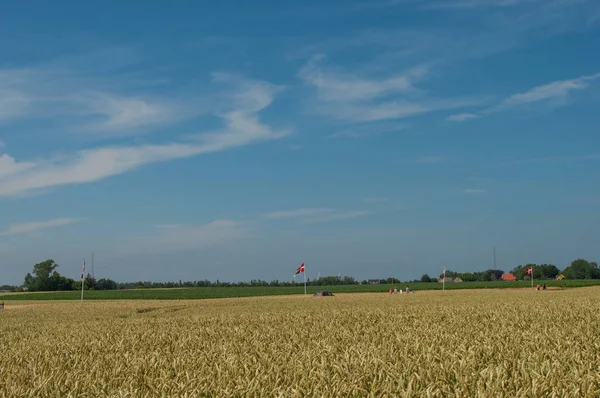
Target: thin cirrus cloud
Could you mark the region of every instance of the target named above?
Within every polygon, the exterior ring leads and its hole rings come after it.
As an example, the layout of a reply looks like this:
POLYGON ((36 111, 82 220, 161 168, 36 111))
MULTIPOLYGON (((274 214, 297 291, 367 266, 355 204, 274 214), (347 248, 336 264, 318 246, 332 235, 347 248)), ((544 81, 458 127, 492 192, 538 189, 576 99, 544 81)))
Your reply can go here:
POLYGON ((480 117, 478 115, 471 113, 458 113, 460 114, 455 114, 451 115, 446 118, 447 121, 460 122, 480 117))
POLYGON ((469 98, 427 98, 423 99, 423 91, 416 87, 416 83, 427 78, 428 69, 420 65, 400 74, 378 79, 364 77, 359 75, 322 67, 319 63, 322 58, 316 57, 307 63, 299 72, 299 77, 309 86, 316 90, 317 102, 313 109, 315 113, 321 114, 340 121, 353 123, 362 122, 371 123, 405 118, 438 110, 459 108, 474 105, 482 101, 469 98))
POLYGON ((304 217, 308 216, 312 216, 325 213, 329 213, 335 211, 334 209, 326 208, 303 208, 291 210, 270 212, 265 214, 264 217, 270 219, 284 219, 304 217))
POLYGON ((553 82, 536 87, 526 92, 515 94, 505 99, 496 107, 490 109, 489 112, 499 111, 513 108, 532 103, 557 99, 565 99, 571 91, 582 90, 588 88, 591 82, 600 78, 600 72, 592 75, 579 77, 574 79, 553 82))
POLYGON ((58 218, 51 220, 45 221, 31 222, 16 224, 11 225, 8 230, 1 234, 5 236, 10 235, 22 234, 34 232, 41 230, 50 228, 63 226, 78 222, 85 220, 85 218, 58 218))
POLYGON ((364 211, 340 211, 336 209, 326 208, 302 208, 298 209, 272 212, 264 214, 264 217, 270 219, 293 219, 303 224, 308 224, 324 222, 330 222, 334 221, 354 218, 368 215, 371 213, 364 211))
POLYGON ((145 88, 161 84, 152 79, 134 79, 120 73, 119 68, 124 64, 117 59, 127 57, 123 52, 115 51, 102 52, 102 58, 107 65, 99 67, 97 54, 60 59, 24 68, 0 69, 0 121, 5 123, 21 119, 34 120, 52 119, 63 130, 75 132, 95 132, 104 136, 145 134, 152 131, 153 127, 170 124, 196 116, 199 112, 197 100, 193 98, 178 98, 177 93, 170 92, 168 97, 145 94, 145 88), (115 57, 115 61, 105 61, 115 57))
POLYGON ((287 135, 288 131, 275 131, 269 126, 261 122, 258 117, 259 112, 270 105, 274 97, 282 88, 265 82, 248 80, 240 77, 224 74, 215 74, 214 80, 235 85, 235 89, 227 96, 231 102, 231 108, 217 115, 222 119, 224 126, 220 131, 202 133, 188 137, 188 141, 151 145, 112 147, 102 147, 78 151, 58 160, 50 159, 40 159, 29 161, 18 161, 6 154, 0 157, 2 164, 0 179, 0 196, 13 196, 37 190, 64 185, 92 182, 133 170, 146 164, 161 162, 204 154, 252 144, 257 142, 282 138, 287 135))
POLYGON ((445 120, 457 122, 461 122, 493 113, 515 109, 537 103, 546 103, 555 106, 565 105, 568 97, 572 92, 584 90, 588 88, 592 82, 600 78, 600 73, 583 76, 577 78, 552 82, 535 87, 525 92, 514 94, 506 98, 496 105, 484 110, 479 114, 469 113, 451 115, 445 120))

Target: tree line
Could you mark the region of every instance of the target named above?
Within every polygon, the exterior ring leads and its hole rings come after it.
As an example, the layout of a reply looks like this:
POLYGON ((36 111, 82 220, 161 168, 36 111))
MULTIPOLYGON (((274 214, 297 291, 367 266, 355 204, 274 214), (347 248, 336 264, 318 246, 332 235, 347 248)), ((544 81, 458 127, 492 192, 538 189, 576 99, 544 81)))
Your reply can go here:
MULTIPOLYGON (((529 268, 533 268, 533 278, 537 280, 545 280, 554 279, 560 275, 563 275, 565 279, 571 279, 575 280, 586 279, 600 279, 600 269, 596 262, 592 262, 582 259, 577 259, 561 271, 558 267, 552 264, 531 264, 519 265, 513 268, 509 273, 514 274, 517 280, 530 280, 530 276, 526 272, 529 268)), ((449 270, 446 271, 446 278, 460 278, 463 282, 478 281, 489 281, 502 280, 503 270, 488 269, 482 272, 474 272, 460 273, 449 270)), ((421 277, 421 282, 431 282, 436 280, 426 274, 421 277)), ((444 276, 440 273, 439 279, 444 276)))
MULTIPOLYGON (((106 290, 152 288, 203 287, 242 287, 297 286, 302 285, 304 281, 281 281, 277 280, 267 281, 258 279, 245 282, 224 282, 219 280, 213 281, 206 280, 170 282, 152 282, 146 281, 119 283, 107 278, 96 279, 88 273, 83 280, 85 290, 106 290)), ((0 290, 15 291, 23 290, 32 291, 58 291, 81 290, 82 282, 63 276, 57 271, 58 265, 54 260, 50 259, 34 265, 33 271, 25 276, 23 286, 19 287, 7 285, 0 286, 0 290)), ((528 268, 533 267, 533 278, 538 279, 553 279, 562 274, 567 279, 600 279, 600 269, 597 263, 578 258, 562 271, 553 264, 532 264, 518 265, 510 271, 519 280, 528 279, 526 272, 528 268)), ((466 282, 471 281, 491 281, 500 280, 505 271, 489 269, 485 271, 461 273, 447 270, 446 277, 459 278, 466 282)), ((314 286, 349 285, 362 283, 367 284, 368 280, 358 281, 349 276, 324 276, 312 280, 307 277, 307 285, 314 286)), ((402 283, 399 279, 390 277, 378 279, 381 284, 402 283)), ((418 280, 407 282, 436 282, 438 278, 432 278, 425 274, 418 280)))

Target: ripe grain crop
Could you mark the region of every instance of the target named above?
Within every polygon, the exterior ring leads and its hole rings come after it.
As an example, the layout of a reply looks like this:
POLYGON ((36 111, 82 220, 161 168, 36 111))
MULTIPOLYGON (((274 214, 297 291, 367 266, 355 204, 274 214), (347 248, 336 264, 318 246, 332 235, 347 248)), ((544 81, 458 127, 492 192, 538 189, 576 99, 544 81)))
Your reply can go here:
POLYGON ((410 295, 357 294, 316 297, 297 296, 187 301, 121 301, 8 303, 0 315, 1 354, 0 359, 0 397, 114 397, 171 396, 376 397, 530 397, 550 396, 589 397, 600 396, 600 287, 556 291, 498 290, 418 292, 410 295))

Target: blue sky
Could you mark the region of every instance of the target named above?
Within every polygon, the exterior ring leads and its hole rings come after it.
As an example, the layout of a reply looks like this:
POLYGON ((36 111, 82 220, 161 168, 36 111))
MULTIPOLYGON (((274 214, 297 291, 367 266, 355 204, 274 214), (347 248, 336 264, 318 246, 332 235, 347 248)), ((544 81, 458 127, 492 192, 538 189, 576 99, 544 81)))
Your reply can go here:
POLYGON ((0 283, 20 283, 33 264, 50 257, 58 261, 60 273, 76 278, 83 258, 95 251, 95 276, 118 280, 273 279, 288 280, 300 262, 307 263, 307 276, 339 274, 365 278, 391 276, 407 279, 440 272, 444 264, 458 272, 492 267, 492 246, 497 246, 498 267, 507 270, 518 264, 550 262, 562 267, 577 257, 599 260, 600 216, 600 2, 593 0, 359 0, 352 2, 227 1, 218 3, 112 2, 11 3, 3 6, 0 22, 0 130, 0 283))

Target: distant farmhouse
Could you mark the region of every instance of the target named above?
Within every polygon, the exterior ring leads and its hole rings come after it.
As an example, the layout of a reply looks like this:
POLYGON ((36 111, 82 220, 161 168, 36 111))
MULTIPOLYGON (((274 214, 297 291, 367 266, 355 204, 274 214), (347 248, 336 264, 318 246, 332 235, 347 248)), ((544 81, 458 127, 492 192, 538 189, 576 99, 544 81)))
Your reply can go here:
POLYGON ((454 282, 459 283, 464 281, 459 277, 454 278, 450 277, 446 277, 444 278, 439 278, 436 280, 440 283, 444 283, 443 282, 447 283, 454 282))
POLYGON ((381 280, 379 279, 369 279, 368 282, 370 284, 380 284, 381 280))
POLYGON ((501 275, 502 280, 507 281, 516 281, 517 279, 515 275, 511 273, 505 273, 501 275))

